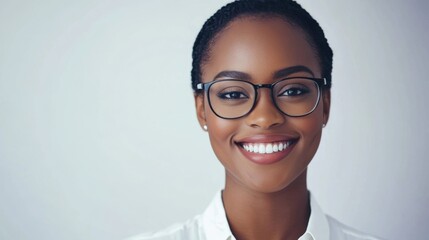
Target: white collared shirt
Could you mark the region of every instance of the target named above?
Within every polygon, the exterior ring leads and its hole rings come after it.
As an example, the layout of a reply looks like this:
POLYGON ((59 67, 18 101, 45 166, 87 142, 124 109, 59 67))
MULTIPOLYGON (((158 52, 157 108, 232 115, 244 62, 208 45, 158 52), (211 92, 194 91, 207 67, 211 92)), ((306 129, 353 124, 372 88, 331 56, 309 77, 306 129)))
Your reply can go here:
MULTIPOLYGON (((174 225, 162 231, 158 232, 139 235, 126 240, 236 240, 231 231, 228 224, 221 196, 221 192, 218 192, 215 197, 202 215, 198 215, 184 223, 174 225)), ((379 238, 357 231, 343 224, 331 217, 324 214, 316 201, 310 193, 310 202, 311 212, 306 232, 297 240, 379 240, 379 238)))

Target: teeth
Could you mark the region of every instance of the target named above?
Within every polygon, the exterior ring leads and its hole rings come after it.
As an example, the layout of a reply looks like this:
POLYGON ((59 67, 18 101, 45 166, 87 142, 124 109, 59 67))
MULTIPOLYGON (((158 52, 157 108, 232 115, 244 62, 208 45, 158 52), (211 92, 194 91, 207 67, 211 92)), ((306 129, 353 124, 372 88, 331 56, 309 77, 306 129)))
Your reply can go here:
POLYGON ((274 144, 273 147, 273 152, 278 152, 279 151, 279 147, 278 144, 274 144))
POLYGON ((266 152, 265 145, 261 144, 259 144, 259 148, 258 152, 262 154, 264 154, 266 152))
POLYGON ((266 147, 266 153, 268 154, 273 153, 273 148, 272 144, 268 144, 266 147))
POLYGON ((291 144, 291 140, 287 142, 265 143, 259 143, 255 144, 249 143, 243 143, 242 145, 245 150, 249 152, 264 154, 269 154, 282 151, 286 149, 291 144))

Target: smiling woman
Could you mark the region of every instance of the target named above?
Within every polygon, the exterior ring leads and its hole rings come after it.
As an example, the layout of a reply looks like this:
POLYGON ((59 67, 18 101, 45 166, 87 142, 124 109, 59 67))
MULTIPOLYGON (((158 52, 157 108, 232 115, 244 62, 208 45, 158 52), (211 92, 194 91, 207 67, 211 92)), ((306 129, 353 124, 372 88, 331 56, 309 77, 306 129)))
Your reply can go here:
POLYGON ((330 110, 330 94, 332 63, 332 51, 319 25, 300 5, 293 1, 269 0, 244 0, 230 3, 219 10, 205 23, 194 44, 192 78, 197 116, 201 127, 208 133, 213 151, 225 169, 226 180, 225 187, 215 198, 204 213, 184 223, 159 232, 138 236, 132 239, 184 239, 188 240, 201 239, 310 239, 315 240, 336 239, 377 239, 353 229, 324 214, 307 188, 307 167, 317 151, 324 127, 328 121, 330 110))
POLYGON ((222 9, 201 28, 203 24, 218 8, 234 0, 203 1, 199 0, 128 1, 80 0, 4 0, 0 9, 0 239, 30 240, 121 239, 135 234, 164 229, 174 223, 183 223, 149 236, 156 239, 187 238, 213 239, 246 238, 273 239, 309 235, 321 240, 327 228, 332 236, 336 225, 329 215, 354 228, 392 240, 428 239, 426 227, 429 220, 428 142, 429 132, 428 90, 429 34, 427 30, 429 1, 413 0, 344 1, 340 0, 295 0, 323 26, 323 31, 299 6, 288 0, 282 1, 284 7, 270 1, 240 1, 222 9), (334 53, 333 62, 325 35, 334 53), (329 112, 325 103, 330 90, 329 112), (195 97, 200 105, 196 118, 195 97), (207 207, 216 193, 214 203, 207 207))

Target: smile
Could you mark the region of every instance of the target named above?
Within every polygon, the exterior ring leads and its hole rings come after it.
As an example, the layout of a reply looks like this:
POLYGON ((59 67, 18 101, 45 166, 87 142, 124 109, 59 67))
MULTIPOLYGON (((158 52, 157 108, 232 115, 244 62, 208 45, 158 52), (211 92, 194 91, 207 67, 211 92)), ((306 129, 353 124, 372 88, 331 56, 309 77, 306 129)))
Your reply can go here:
POLYGON ((242 148, 246 151, 248 152, 262 154, 270 154, 285 151, 292 143, 292 141, 285 141, 283 142, 263 143, 241 143, 242 148))
POLYGON ((239 150, 244 157, 254 163, 263 165, 272 164, 284 160, 293 150, 299 141, 299 137, 295 136, 279 135, 254 135, 249 137, 243 138, 236 142, 239 150))

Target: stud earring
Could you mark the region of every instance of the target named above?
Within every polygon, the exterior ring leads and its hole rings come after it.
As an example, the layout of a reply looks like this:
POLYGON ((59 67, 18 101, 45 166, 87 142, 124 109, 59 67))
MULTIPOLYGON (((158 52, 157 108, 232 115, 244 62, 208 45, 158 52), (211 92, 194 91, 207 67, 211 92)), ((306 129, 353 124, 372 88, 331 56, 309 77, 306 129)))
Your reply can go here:
POLYGON ((207 125, 203 125, 204 132, 205 131, 209 130, 208 129, 207 125))
POLYGON ((322 128, 325 128, 326 127, 326 123, 323 123, 322 126, 322 128))

